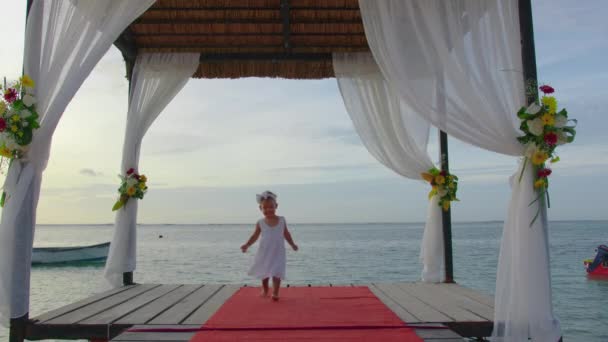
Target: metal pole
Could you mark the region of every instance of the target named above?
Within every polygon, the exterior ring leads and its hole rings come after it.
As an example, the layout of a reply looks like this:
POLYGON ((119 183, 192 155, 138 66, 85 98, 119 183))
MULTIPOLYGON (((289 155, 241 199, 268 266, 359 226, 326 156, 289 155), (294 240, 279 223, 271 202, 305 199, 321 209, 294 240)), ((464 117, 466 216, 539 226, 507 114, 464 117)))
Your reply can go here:
MULTIPOLYGON (((452 236, 451 227, 451 207, 446 210, 442 210, 442 223, 443 229, 444 251, 445 275, 445 283, 454 283, 453 268, 452 236)), ((441 168, 444 171, 449 172, 448 153, 448 137, 446 133, 440 130, 440 146, 441 168)))

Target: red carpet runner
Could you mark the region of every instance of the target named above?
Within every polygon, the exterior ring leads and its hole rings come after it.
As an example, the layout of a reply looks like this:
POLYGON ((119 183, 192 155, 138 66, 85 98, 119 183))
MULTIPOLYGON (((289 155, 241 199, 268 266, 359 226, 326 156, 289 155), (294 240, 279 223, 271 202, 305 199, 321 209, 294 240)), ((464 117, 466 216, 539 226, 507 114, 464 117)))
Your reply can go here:
POLYGON ((403 328, 404 323, 389 309, 366 287, 292 287, 281 289, 281 299, 277 302, 259 296, 260 288, 240 288, 208 321, 203 327, 212 328, 231 329, 235 328, 240 330, 229 330, 201 331, 192 338, 190 342, 265 341, 317 341, 321 342, 338 341, 358 342, 363 341, 385 342, 400 341, 422 341, 411 328, 403 328))

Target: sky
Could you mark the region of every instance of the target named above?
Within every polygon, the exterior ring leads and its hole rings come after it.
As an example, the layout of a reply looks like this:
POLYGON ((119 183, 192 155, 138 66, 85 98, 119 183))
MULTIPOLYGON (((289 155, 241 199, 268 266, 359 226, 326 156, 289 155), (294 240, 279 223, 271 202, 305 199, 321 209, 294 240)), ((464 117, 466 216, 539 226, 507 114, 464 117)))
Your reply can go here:
MULTIPOLYGON (((236 80, 191 80, 154 123, 143 140, 140 169, 149 179, 149 191, 139 205, 139 223, 193 223, 253 223, 260 215, 254 195, 268 189, 279 194, 279 214, 296 223, 379 222, 423 222, 426 216, 428 184, 402 178, 376 161, 362 145, 345 110, 335 79, 305 81, 249 78, 236 80)), ((608 189, 608 135, 604 126, 608 126, 608 70, 605 61, 608 50, 608 1, 534 0, 533 5, 535 37, 539 82, 553 85, 558 100, 578 122, 576 141, 557 150, 562 160, 555 165, 550 188, 551 201, 550 220, 608 220, 604 190, 608 189)), ((37 218, 40 224, 112 223, 115 219, 111 208, 116 198, 127 107, 127 83, 122 56, 113 46, 95 68, 66 110, 55 132, 49 164, 44 174, 37 218)), ((516 170, 517 158, 490 153, 450 138, 450 170, 460 177, 458 199, 452 209, 453 221, 504 220, 510 193, 508 179, 516 170)), ((15 80, 22 69, 25 1, 2 0, 3 35, 0 50, 0 75, 15 80)), ((428 152, 438 161, 437 134, 433 130, 428 152)))

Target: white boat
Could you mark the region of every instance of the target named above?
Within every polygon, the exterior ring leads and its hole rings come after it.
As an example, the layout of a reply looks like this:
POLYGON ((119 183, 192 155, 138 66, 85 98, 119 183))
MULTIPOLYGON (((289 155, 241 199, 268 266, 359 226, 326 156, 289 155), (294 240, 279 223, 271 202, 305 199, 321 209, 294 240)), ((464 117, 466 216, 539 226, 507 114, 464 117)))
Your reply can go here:
POLYGON ((61 247, 53 247, 33 248, 32 264, 49 264, 62 263, 83 262, 102 261, 106 259, 109 251, 110 242, 109 242, 87 246, 61 247))

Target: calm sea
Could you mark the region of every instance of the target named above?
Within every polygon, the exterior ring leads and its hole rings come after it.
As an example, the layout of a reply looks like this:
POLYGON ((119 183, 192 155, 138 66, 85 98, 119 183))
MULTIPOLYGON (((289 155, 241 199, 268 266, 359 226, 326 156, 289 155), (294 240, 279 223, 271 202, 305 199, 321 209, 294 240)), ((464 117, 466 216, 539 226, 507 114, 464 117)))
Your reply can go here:
MULTIPOLYGON (((422 223, 396 224, 290 224, 290 230, 301 251, 288 253, 287 283, 335 284, 401 281, 417 281, 421 267, 418 260, 419 247, 423 228, 422 223)), ((253 250, 243 255, 239 249, 252 231, 251 225, 142 225, 138 231, 138 268, 134 276, 136 282, 177 283, 252 283, 246 272, 253 250)), ((587 279, 581 260, 594 257, 594 250, 600 243, 608 243, 608 221, 564 221, 550 223, 553 296, 555 311, 562 324, 565 341, 608 341, 608 281, 587 279)), ((483 222, 479 223, 458 223, 453 226, 454 271, 456 281, 462 285, 492 294, 495 286, 495 273, 502 227, 502 222, 483 222)), ((102 265, 89 265, 77 267, 36 267, 32 270, 31 317, 103 290, 102 265)), ((35 246, 64 246, 92 244, 111 240, 112 226, 43 226, 37 227, 35 246)), ((0 341, 8 340, 6 329, 0 328, 0 341)))

